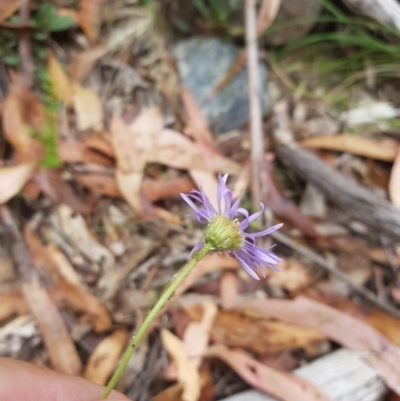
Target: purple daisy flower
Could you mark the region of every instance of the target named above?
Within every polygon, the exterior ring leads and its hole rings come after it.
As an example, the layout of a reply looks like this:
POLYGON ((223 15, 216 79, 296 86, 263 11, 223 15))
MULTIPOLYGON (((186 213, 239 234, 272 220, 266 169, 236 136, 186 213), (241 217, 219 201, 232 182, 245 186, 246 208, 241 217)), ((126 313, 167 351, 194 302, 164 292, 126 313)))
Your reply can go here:
POLYGON ((190 254, 189 258, 203 247, 205 243, 211 244, 212 248, 212 252, 221 252, 225 251, 238 260, 247 272, 254 278, 260 280, 255 270, 259 269, 265 278, 265 267, 277 270, 275 265, 282 260, 276 255, 268 250, 258 247, 255 243, 255 238, 267 235, 279 229, 284 224, 278 224, 260 232, 252 233, 245 232, 251 221, 255 220, 263 213, 264 205, 260 202, 261 210, 251 215, 246 209, 239 207, 243 194, 232 204, 233 193, 226 185, 228 174, 223 176, 219 175, 218 179, 217 202, 217 211, 212 205, 201 186, 199 190, 192 190, 189 195, 181 194, 182 198, 193 208, 194 212, 188 216, 195 217, 201 224, 207 224, 205 236, 193 249, 190 254), (195 201, 200 203, 202 207, 195 206, 195 201), (240 222, 237 217, 240 215, 243 217, 240 222), (222 202, 224 199, 224 206, 222 211, 222 202))

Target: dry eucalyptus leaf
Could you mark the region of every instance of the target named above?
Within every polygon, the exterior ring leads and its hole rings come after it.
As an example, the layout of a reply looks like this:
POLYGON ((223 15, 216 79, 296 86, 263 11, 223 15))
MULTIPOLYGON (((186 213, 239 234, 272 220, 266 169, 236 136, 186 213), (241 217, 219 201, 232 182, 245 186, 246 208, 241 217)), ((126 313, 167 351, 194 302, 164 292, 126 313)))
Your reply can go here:
POLYGON ((103 108, 98 94, 92 90, 82 87, 79 83, 74 83, 72 87, 73 93, 73 103, 76 116, 76 121, 78 129, 82 131, 92 128, 101 131, 103 128, 103 108))
POLYGON ((253 307, 260 312, 284 321, 297 324, 316 329, 322 332, 331 339, 350 349, 356 350, 364 352, 363 357, 376 371, 388 387, 400 394, 400 351, 395 347, 381 334, 368 324, 359 319, 353 317, 334 308, 302 296, 298 296, 294 301, 288 300, 269 299, 246 301, 246 307, 253 307))
POLYGON ((310 273, 302 264, 294 260, 285 259, 277 266, 280 271, 268 271, 267 281, 268 280, 268 285, 279 286, 291 292, 298 291, 302 289, 306 288, 314 281, 314 277, 310 273))
POLYGON ((36 168, 36 163, 26 163, 13 166, 0 168, 0 205, 5 203, 20 192, 31 177, 33 173, 36 168))
POLYGON ((341 135, 312 137, 299 142, 302 146, 310 148, 315 148, 352 153, 356 155, 389 162, 394 160, 396 153, 396 148, 391 144, 386 144, 383 142, 361 136, 357 136, 346 134, 341 135))
POLYGON ((221 346, 214 346, 209 349, 207 354, 211 357, 219 358, 225 362, 250 385, 259 390, 276 397, 280 400, 287 401, 331 401, 328 397, 321 393, 319 389, 313 384, 304 379, 289 373, 277 370, 259 362, 246 353, 239 351, 232 351, 225 347, 221 346))
POLYGON ((85 221, 81 215, 74 213, 72 209, 65 205, 60 205, 57 210, 57 214, 59 218, 63 232, 66 234, 77 249, 90 260, 94 261, 97 265, 102 266, 106 271, 112 269, 115 264, 115 259, 113 255, 110 251, 97 241, 95 237, 89 232, 85 221))
POLYGON ((305 328, 298 325, 241 314, 237 311, 219 311, 211 330, 211 337, 213 341, 234 348, 243 348, 257 353, 261 355, 273 354, 287 350, 304 349, 326 340, 326 336, 322 333, 314 329, 305 328))
POLYGON ((204 354, 208 345, 212 326, 217 313, 217 307, 212 300, 207 300, 202 303, 203 311, 203 315, 201 321, 192 321, 187 327, 183 337, 183 340, 185 344, 190 361, 198 368, 200 365, 204 354))
POLYGON ((55 56, 52 51, 48 50, 48 72, 52 80, 53 90, 56 97, 60 100, 64 102, 67 107, 72 107, 73 91, 70 80, 60 63, 55 56))
POLYGON ((162 328, 161 335, 164 346, 170 356, 175 362, 177 369, 178 380, 182 384, 183 388, 182 401, 197 401, 200 394, 201 385, 199 373, 194 363, 190 361, 187 350, 183 341, 167 330, 162 328))
POLYGON ((90 381, 103 386, 106 384, 108 379, 115 369, 121 354, 125 347, 128 336, 128 331, 124 329, 119 329, 103 339, 94 350, 90 357, 84 372, 83 377, 90 381))

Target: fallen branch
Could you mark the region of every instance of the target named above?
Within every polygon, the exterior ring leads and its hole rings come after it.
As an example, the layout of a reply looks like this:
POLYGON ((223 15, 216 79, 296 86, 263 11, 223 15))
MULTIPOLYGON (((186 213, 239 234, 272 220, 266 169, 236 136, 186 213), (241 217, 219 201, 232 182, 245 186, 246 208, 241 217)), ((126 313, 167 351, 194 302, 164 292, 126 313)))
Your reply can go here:
POLYGON ((376 195, 353 180, 336 171, 312 153, 298 146, 294 143, 289 121, 286 103, 282 102, 274 107, 274 136, 278 143, 277 153, 281 161, 303 179, 314 184, 326 195, 328 199, 335 203, 350 215, 371 227, 379 233, 395 238, 400 238, 400 208, 396 208, 385 199, 376 195))
POLYGON ((309 260, 315 263, 333 275, 338 279, 346 284, 353 291, 381 309, 386 311, 396 317, 400 319, 400 310, 397 309, 381 300, 371 291, 363 287, 361 287, 355 284, 342 272, 324 258, 306 247, 297 243, 285 235, 277 231, 271 234, 272 237, 279 242, 289 247, 309 260))

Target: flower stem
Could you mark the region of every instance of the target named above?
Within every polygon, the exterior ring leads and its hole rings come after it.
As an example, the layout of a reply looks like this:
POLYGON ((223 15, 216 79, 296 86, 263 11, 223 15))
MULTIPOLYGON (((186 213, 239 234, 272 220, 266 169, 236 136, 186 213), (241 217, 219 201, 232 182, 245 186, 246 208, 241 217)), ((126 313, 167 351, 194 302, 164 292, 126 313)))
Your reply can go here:
POLYGON ((205 257, 210 252, 212 248, 211 244, 206 243, 203 248, 193 255, 192 259, 188 262, 179 274, 171 280, 165 291, 155 305, 151 310, 140 327, 137 333, 132 339, 132 341, 129 347, 125 352, 120 363, 115 371, 101 397, 102 399, 106 399, 119 380, 125 369, 138 344, 153 320, 166 303, 173 295, 176 289, 180 284, 188 275, 201 259, 205 257))

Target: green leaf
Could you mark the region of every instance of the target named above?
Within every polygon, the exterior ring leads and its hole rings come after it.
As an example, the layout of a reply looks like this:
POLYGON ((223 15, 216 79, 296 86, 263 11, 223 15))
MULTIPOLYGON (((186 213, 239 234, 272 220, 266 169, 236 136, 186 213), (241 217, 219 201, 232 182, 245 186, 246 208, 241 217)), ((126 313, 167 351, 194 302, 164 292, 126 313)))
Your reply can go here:
POLYGON ((187 33, 191 32, 190 31, 190 28, 188 24, 185 21, 178 17, 174 17, 172 20, 173 24, 181 31, 187 33))
POLYGON ((3 58, 3 62, 7 65, 13 67, 15 67, 19 65, 20 61, 20 59, 18 55, 16 54, 8 54, 10 55, 5 55, 3 58))
POLYGON ((48 37, 49 36, 47 31, 37 31, 39 32, 35 32, 33 35, 34 38, 39 41, 43 41, 47 39, 48 37))
POLYGON ((203 0, 194 0, 194 5, 199 13, 200 13, 205 20, 207 20, 211 19, 211 15, 209 10, 205 4, 203 0))
POLYGON ((39 29, 50 32, 63 31, 71 28, 76 26, 75 21, 71 17, 58 15, 57 10, 53 4, 46 2, 41 4, 35 16, 35 20, 39 29))
POLYGON ((76 26, 75 22, 71 17, 67 16, 63 16, 57 15, 56 17, 52 19, 48 27, 49 31, 52 32, 64 31, 72 28, 76 26))

